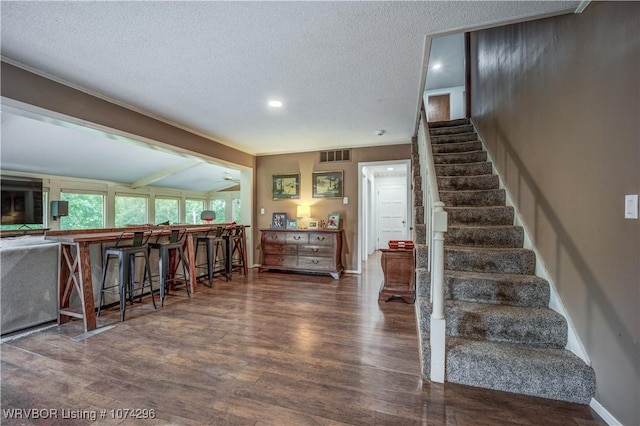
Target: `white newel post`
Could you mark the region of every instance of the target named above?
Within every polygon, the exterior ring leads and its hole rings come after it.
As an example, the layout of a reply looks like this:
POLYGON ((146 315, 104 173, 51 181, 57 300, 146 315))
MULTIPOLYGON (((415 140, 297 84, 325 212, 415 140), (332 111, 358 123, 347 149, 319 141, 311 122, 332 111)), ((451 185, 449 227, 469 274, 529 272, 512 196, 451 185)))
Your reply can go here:
POLYGON ((433 213, 432 228, 433 234, 432 238, 433 262, 431 266, 432 294, 432 313, 430 321, 430 337, 431 355, 430 378, 433 382, 444 383, 445 379, 445 328, 446 324, 444 314, 444 234, 447 230, 447 213, 444 209, 444 203, 439 201, 434 204, 433 213))

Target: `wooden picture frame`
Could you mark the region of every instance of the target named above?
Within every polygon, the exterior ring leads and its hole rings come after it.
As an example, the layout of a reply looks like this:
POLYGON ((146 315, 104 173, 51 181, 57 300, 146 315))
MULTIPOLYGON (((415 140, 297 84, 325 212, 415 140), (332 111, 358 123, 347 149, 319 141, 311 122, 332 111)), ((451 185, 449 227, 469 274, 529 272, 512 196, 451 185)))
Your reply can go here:
POLYGON ((325 171, 321 172, 312 172, 313 194, 313 198, 343 198, 343 171, 325 171))
POLYGON ((272 215, 271 228, 274 229, 284 229, 286 228, 287 220, 287 213, 285 212, 274 212, 272 215))
POLYGON ((319 223, 317 220, 313 219, 311 219, 308 224, 308 229, 319 229, 319 223))
POLYGON ((296 219, 287 219, 286 225, 286 229, 298 229, 298 220, 296 219))
POLYGON ((328 216, 327 222, 326 229, 340 229, 340 214, 338 213, 330 213, 328 216))
POLYGON ((296 174, 281 174, 272 176, 272 196, 273 200, 288 199, 298 199, 300 196, 300 173, 296 174))

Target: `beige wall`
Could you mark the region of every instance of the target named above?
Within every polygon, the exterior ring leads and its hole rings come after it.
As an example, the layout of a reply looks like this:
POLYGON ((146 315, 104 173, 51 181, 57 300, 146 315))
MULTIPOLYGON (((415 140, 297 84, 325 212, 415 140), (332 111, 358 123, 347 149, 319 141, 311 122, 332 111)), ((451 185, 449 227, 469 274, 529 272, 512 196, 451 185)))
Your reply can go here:
MULTIPOLYGON (((285 212, 291 217, 295 217, 297 204, 311 204, 311 214, 314 218, 326 220, 329 213, 336 212, 341 214, 345 235, 343 261, 346 270, 357 270, 358 195, 358 162, 365 162, 411 159, 411 144, 407 144, 369 148, 357 148, 352 150, 352 161, 320 164, 318 152, 265 156, 257 157, 256 212, 258 229, 269 228, 273 212, 285 212), (344 194, 350 201, 344 206, 342 198, 312 198, 312 173, 319 171, 337 171, 344 170, 344 194), (280 200, 272 200, 272 175, 277 174, 290 174, 300 173, 301 180, 300 199, 280 200), (260 214, 260 208, 265 208, 265 215, 260 214)), ((254 234, 255 247, 260 240, 260 234, 254 234)), ((256 251, 254 259, 258 262, 260 258, 260 252, 256 251)))
POLYGON ((472 116, 516 204, 568 311, 596 371, 598 401, 622 424, 640 424, 640 247, 640 221, 624 219, 624 195, 640 193, 640 35, 640 2, 592 2, 584 13, 553 18, 472 33, 472 116))

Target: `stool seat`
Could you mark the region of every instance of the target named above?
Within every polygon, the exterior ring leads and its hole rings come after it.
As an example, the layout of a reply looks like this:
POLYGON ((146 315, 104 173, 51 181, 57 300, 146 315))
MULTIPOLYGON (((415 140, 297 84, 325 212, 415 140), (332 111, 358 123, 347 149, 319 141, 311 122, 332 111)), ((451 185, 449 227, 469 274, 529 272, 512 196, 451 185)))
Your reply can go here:
POLYGON ((170 284, 180 281, 184 282, 188 297, 190 297, 190 291, 187 272, 188 268, 187 260, 183 248, 183 240, 186 230, 171 230, 168 241, 160 241, 161 235, 155 240, 157 241, 148 244, 148 251, 153 249, 158 250, 158 257, 159 261, 158 265, 159 289, 161 302, 161 306, 164 306, 165 295, 169 293, 170 284), (175 269, 171 267, 171 257, 172 253, 177 253, 178 257, 178 262, 182 263, 182 277, 175 276, 177 265, 175 269))
POLYGON ((140 284, 139 289, 141 302, 145 287, 149 287, 149 291, 151 295, 154 308, 156 310, 156 305, 153 291, 149 259, 146 244, 151 234, 151 231, 137 231, 133 233, 132 241, 130 245, 126 246, 121 246, 121 242, 130 238, 131 232, 124 231, 119 237, 115 246, 105 249, 104 254, 100 299, 97 316, 100 316, 105 293, 116 293, 119 295, 120 313, 120 320, 124 322, 125 318, 127 295, 131 304, 134 303, 135 284, 140 284), (118 283, 114 285, 106 285, 106 278, 109 264, 112 259, 116 259, 118 266, 118 283), (142 257, 144 261, 142 282, 135 283, 136 261, 137 257, 142 257))

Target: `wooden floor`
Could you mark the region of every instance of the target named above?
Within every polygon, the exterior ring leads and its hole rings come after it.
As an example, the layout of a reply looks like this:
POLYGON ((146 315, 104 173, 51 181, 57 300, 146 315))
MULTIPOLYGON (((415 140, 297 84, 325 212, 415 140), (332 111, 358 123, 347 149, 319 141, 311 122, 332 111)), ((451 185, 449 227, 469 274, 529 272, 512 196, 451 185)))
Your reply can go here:
POLYGON ((379 258, 373 257, 362 275, 345 275, 338 281, 328 277, 251 271, 247 277, 236 275, 231 283, 216 281, 213 290, 203 286, 189 301, 183 290, 168 297, 165 306, 154 311, 148 298, 127 311, 127 321, 118 323, 118 308, 109 309, 99 320, 99 325, 116 324, 114 328, 77 343, 70 338, 83 333, 78 321, 1 344, 1 424, 85 424, 262 425, 415 424, 438 425, 604 425, 589 407, 451 384, 441 385, 421 380, 414 307, 401 301, 377 302, 377 293, 382 279, 379 258), (17 414, 15 409, 33 409, 58 419, 8 419, 17 414), (155 419, 134 420, 128 410, 135 416, 152 415, 155 419))

